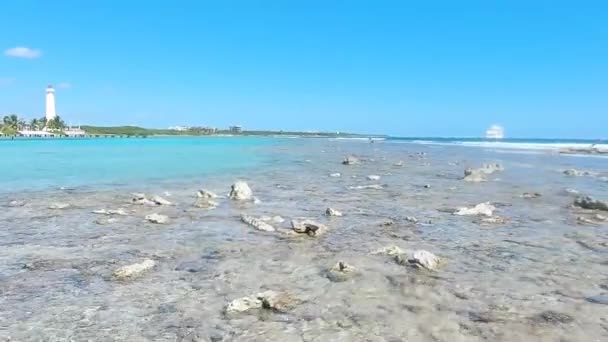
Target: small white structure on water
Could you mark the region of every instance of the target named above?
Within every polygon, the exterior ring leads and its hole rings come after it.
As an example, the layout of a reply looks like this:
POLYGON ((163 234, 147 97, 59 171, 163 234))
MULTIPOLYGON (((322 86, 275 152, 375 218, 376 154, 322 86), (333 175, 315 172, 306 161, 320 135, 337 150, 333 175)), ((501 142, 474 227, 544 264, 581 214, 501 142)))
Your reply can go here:
POLYGON ((485 138, 490 139, 503 139, 504 137, 504 128, 498 125, 492 125, 491 127, 486 130, 485 138))
POLYGON ((47 122, 52 120, 56 118, 55 103, 55 91, 51 84, 46 89, 46 108, 45 115, 47 122))

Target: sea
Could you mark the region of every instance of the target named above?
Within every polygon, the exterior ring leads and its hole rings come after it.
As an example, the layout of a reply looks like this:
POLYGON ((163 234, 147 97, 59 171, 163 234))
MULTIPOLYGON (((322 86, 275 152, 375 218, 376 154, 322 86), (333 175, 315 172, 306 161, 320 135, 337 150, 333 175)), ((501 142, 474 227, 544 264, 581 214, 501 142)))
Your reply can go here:
POLYGON ((150 137, 28 140, 0 140, 0 341, 603 341, 608 340, 608 211, 583 209, 574 204, 585 195, 608 202, 608 159, 604 156, 559 154, 562 147, 587 147, 601 142, 586 140, 504 140, 424 138, 347 139, 282 137, 150 137), (282 299, 272 308, 260 304, 238 313, 225 310, 234 300, 255 304, 259 293, 273 290, 282 299), (420 249, 440 257, 440 264, 430 271, 407 261, 420 249), (322 236, 295 233, 292 221, 310 220, 327 228, 322 236), (482 182, 464 181, 464 169, 481 167, 500 164, 499 171, 487 174, 482 182), (117 268, 151 261, 155 266, 125 280, 114 277, 117 268), (240 180, 250 185, 254 199, 243 201, 229 199, 231 185, 240 180), (493 207, 491 215, 460 216, 454 213, 481 204, 493 207), (132 200, 140 196, 165 198, 171 205, 139 205, 132 200), (200 207, 198 191, 202 189, 218 194, 214 205, 200 207), (268 223, 275 231, 261 231, 242 221, 242 215, 268 223), (167 215, 167 223, 157 224, 147 219, 152 214, 167 215), (351 272, 335 276, 338 263, 348 264, 351 272), (343 213, 339 218, 325 215, 328 207, 343 213), (355 156, 360 163, 343 165, 346 156, 355 156))

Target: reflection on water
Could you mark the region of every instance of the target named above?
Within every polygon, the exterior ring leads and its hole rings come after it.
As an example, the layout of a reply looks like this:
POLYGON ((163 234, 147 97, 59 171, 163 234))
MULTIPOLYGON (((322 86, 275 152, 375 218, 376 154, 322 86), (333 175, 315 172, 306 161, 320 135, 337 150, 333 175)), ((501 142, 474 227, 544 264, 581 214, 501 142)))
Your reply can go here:
MULTIPOLYGON (((316 140, 302 140, 254 147, 268 159, 253 165, 241 165, 219 172, 205 172, 198 179, 174 177, 145 183, 124 181, 123 187, 90 186, 69 192, 53 190, 36 193, 6 192, 0 199, 6 206, 0 213, 0 291, 2 300, 0 339, 24 340, 215 341, 522 341, 539 340, 598 341, 607 339, 608 233, 605 225, 577 225, 581 211, 571 208, 574 196, 564 191, 568 187, 607 200, 608 183, 597 177, 567 177, 560 171, 570 168, 606 172, 606 161, 596 158, 577 158, 540 154, 503 154, 476 148, 316 140), (240 221, 240 214, 313 219, 329 226, 329 233, 319 238, 295 238, 286 234, 255 231, 240 221), (224 315, 223 308, 230 301, 267 290, 285 291, 299 303, 287 311, 256 310, 236 315, 224 315), (192 207, 200 187, 225 195, 235 179, 247 179, 260 203, 234 203, 220 197, 218 209, 208 210, 192 207), (447 261, 435 272, 417 270, 397 263, 391 257, 370 254, 381 247, 395 245, 405 250, 426 249, 447 261), (477 218, 451 215, 450 209, 491 201, 506 224, 481 224, 477 218), (505 171, 490 175, 487 183, 470 183, 459 180, 464 168, 497 161, 505 166, 505 171), (114 269, 148 259, 156 261, 156 268, 131 281, 112 280, 114 269), (133 191, 164 196, 176 205, 157 207, 136 206, 129 203, 133 191), (326 271, 341 260, 356 268, 359 275, 337 283, 330 280, 326 271), (154 212, 170 216, 170 225, 147 224, 143 217, 154 212), (94 209, 127 209, 129 216, 104 216, 91 213, 94 209), (360 165, 342 166, 341 159, 353 153, 365 161, 360 165), (382 184, 382 190, 350 190, 351 186, 382 184), (345 216, 328 218, 323 214, 328 206, 341 211, 345 216), (49 203, 71 203, 68 209, 50 210, 49 203), (523 192, 540 192, 541 198, 521 198, 523 192), (365 178, 370 174, 382 176, 376 183, 365 178), (25 201, 24 205, 8 206, 11 201, 25 201), (338 171, 342 177, 328 177, 338 171)), ((289 222, 274 225, 285 231, 289 222)))

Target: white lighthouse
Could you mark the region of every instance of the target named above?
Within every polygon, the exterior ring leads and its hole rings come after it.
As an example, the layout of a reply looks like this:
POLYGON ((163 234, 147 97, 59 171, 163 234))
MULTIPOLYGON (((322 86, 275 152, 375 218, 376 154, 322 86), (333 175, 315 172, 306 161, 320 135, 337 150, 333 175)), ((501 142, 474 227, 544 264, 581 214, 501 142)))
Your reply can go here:
POLYGON ((47 122, 56 118, 55 103, 55 94, 54 96, 55 91, 53 87, 50 84, 46 89, 46 111, 45 115, 47 122))

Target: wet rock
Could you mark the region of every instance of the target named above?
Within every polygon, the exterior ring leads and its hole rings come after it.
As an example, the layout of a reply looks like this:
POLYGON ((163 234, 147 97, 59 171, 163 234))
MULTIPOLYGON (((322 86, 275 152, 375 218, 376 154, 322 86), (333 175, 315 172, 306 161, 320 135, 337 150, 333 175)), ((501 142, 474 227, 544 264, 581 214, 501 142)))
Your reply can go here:
POLYGON ((484 182, 488 180, 485 177, 485 173, 478 171, 480 170, 474 169, 469 168, 464 170, 464 176, 463 181, 474 182, 484 182))
POLYGON ((341 174, 339 173, 332 173, 328 176, 336 178, 341 177, 341 174))
POLYGON ((538 192, 526 192, 522 194, 521 197, 525 199, 531 199, 538 198, 542 196, 542 194, 538 192))
POLYGON ((355 165, 360 163, 359 159, 353 156, 347 156, 342 162, 343 165, 355 165))
POLYGON ((172 203, 166 199, 160 196, 156 195, 150 199, 154 204, 159 205, 172 205, 172 203))
POLYGON ((107 219, 96 219, 94 222, 99 225, 108 225, 113 224, 119 221, 115 218, 109 218, 107 219))
POLYGON ((145 194, 141 193, 132 193, 133 196, 131 200, 131 203, 138 205, 156 205, 154 202, 146 198, 145 194))
POLYGON ((564 170, 563 173, 564 175, 574 177, 590 176, 592 175, 591 173, 587 171, 583 171, 574 169, 567 169, 569 170, 564 170))
POLYGON ((142 262, 129 265, 121 267, 114 271, 112 275, 114 279, 119 280, 127 279, 137 277, 150 270, 156 265, 155 260, 147 259, 142 262))
POLYGON ((69 203, 60 202, 56 202, 49 205, 48 208, 51 209, 58 210, 71 208, 72 205, 69 203))
POLYGON ((298 221, 293 219, 291 223, 293 231, 300 234, 306 234, 309 236, 314 237, 319 236, 323 234, 327 231, 327 227, 325 225, 309 220, 298 221))
POLYGON ((480 171, 487 174, 492 174, 496 172, 504 171, 504 167, 500 164, 496 163, 487 163, 482 166, 482 168, 479 168, 480 171))
POLYGON ((203 209, 214 209, 219 205, 217 202, 205 197, 200 197, 195 201, 194 206, 195 207, 203 209))
POLYGON ((486 203, 481 203, 471 208, 465 208, 467 207, 460 208, 454 212, 454 215, 463 216, 485 216, 492 217, 493 212, 496 208, 488 202, 484 202, 486 203))
POLYGON ((597 210, 608 211, 608 202, 595 199, 593 197, 589 196, 583 196, 578 198, 574 201, 574 205, 585 209, 597 210))
POLYGON ((241 214, 241 221, 252 227, 257 230, 270 232, 274 232, 275 228, 269 224, 261 220, 254 217, 243 214, 242 216, 241 214))
POLYGON ((565 194, 570 195, 578 195, 581 193, 578 190, 569 188, 565 188, 567 189, 564 189, 565 194))
POLYGON ((128 214, 124 209, 120 208, 119 209, 113 210, 108 210, 104 209, 94 210, 92 213, 104 215, 112 215, 127 216, 128 214))
POLYGON ((464 176, 463 180, 471 182, 482 182, 487 180, 484 176, 497 172, 505 170, 500 164, 485 164, 480 168, 475 168, 477 169, 469 168, 465 169, 464 176))
POLYGON ((608 294, 599 294, 601 295, 590 296, 585 298, 586 300, 587 301, 591 303, 598 304, 608 305, 608 294))
POLYGON ((240 201, 247 200, 252 200, 253 198, 253 194, 251 189, 246 182, 242 181, 237 181, 237 182, 233 184, 229 196, 231 199, 240 201))
POLYGON ((145 217, 146 220, 152 223, 159 224, 165 224, 169 222, 169 217, 165 215, 154 213, 146 216, 145 217))
POLYGON ((587 224, 596 225, 600 224, 600 223, 594 220, 583 216, 579 216, 578 218, 577 216, 577 222, 581 224, 587 224))
POLYGON ((198 198, 209 199, 214 199, 218 198, 218 195, 210 191, 203 189, 202 189, 197 192, 197 196, 198 198))
POLYGON ((415 217, 411 216, 408 216, 404 219, 407 221, 411 223, 417 223, 418 221, 419 220, 415 217))
POLYGON ((11 200, 5 205, 8 207, 21 207, 25 206, 26 202, 21 200, 11 200))
POLYGON ((489 217, 484 217, 479 220, 480 223, 483 224, 489 224, 491 225, 502 224, 506 223, 506 219, 502 217, 498 216, 493 216, 489 217))
POLYGON ((440 266, 441 259, 432 253, 425 250, 416 250, 409 256, 407 258, 400 254, 396 255, 395 258, 396 262, 403 265, 409 265, 417 268, 421 268, 429 270, 435 270, 440 266))
POLYGON ((261 216, 259 219, 265 222, 270 222, 278 224, 284 223, 283 222, 286 220, 280 216, 276 215, 277 216, 261 216))
POLYGON ((327 271, 327 278, 334 282, 343 282, 348 280, 352 278, 357 272, 356 268, 342 261, 340 261, 327 271))
POLYGON ((252 309, 258 309, 262 308, 262 301, 256 297, 245 297, 239 298, 234 300, 227 305, 224 310, 226 314, 242 313, 252 309))
POLYGON ((425 184, 423 187, 426 189, 430 189, 431 187, 431 185, 429 184, 425 184))
POLYGON ((277 292, 272 290, 268 290, 257 294, 257 298, 262 301, 262 308, 272 310, 279 312, 284 312, 288 311, 294 307, 298 302, 294 297, 285 292, 277 292))
POLYGON ((397 246, 387 246, 379 249, 371 253, 371 254, 376 255, 380 255, 395 256, 400 255, 405 253, 406 252, 397 246))
POLYGON ((382 190, 383 188, 383 186, 378 184, 373 184, 371 185, 366 185, 354 186, 350 186, 349 189, 356 190, 362 190, 366 189, 377 190, 382 190))
POLYGON ((341 212, 332 208, 327 208, 326 213, 327 216, 334 217, 341 217, 344 215, 341 212))
POLYGON ((380 226, 387 227, 394 225, 394 221, 390 220, 387 220, 383 222, 380 225, 380 226))
POLYGON ((573 317, 567 314, 549 310, 540 313, 532 318, 533 321, 538 323, 557 324, 566 324, 570 323, 574 321, 573 317))
POLYGON ((232 301, 225 307, 224 312, 227 314, 243 313, 253 309, 265 309, 280 312, 285 312, 291 309, 297 304, 297 300, 284 292, 278 292, 269 290, 257 294, 256 296, 243 297, 232 301))
POLYGON ((367 179, 371 181, 376 181, 380 180, 381 177, 377 175, 371 175, 367 176, 367 179))

